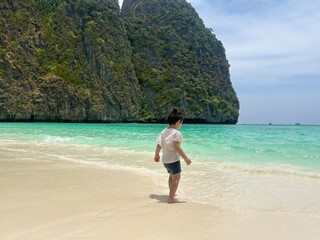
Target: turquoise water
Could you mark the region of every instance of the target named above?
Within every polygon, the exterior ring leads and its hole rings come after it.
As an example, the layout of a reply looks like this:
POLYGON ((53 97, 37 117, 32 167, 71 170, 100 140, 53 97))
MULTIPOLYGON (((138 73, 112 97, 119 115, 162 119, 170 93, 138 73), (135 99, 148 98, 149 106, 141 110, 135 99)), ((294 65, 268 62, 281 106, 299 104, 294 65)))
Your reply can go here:
MULTIPOLYGON (((260 125, 189 125, 185 124, 181 129, 184 139, 183 147, 187 154, 195 161, 211 161, 227 163, 244 164, 248 164, 258 166, 288 166, 297 168, 302 170, 320 172, 320 126, 292 126, 260 125)), ((0 123, 0 139, 23 140, 27 140, 50 143, 73 144, 83 144, 101 147, 117 148, 136 151, 154 152, 155 140, 158 134, 167 125, 149 124, 75 124, 53 123, 0 123)))
MULTIPOLYGON (((193 162, 189 167, 182 163, 183 173, 178 195, 191 201, 213 204, 218 207, 243 211, 260 211, 285 212, 320 216, 320 126, 235 125, 190 125, 184 124, 181 129, 184 139, 183 148, 193 162)), ((123 169, 148 177, 165 192, 155 194, 167 194, 167 174, 163 167, 152 160, 158 134, 167 125, 155 124, 88 124, 42 123, 0 123, 0 150, 25 152, 29 156, 39 155, 44 161, 48 155, 59 163, 66 161, 85 166, 112 169, 123 169)))

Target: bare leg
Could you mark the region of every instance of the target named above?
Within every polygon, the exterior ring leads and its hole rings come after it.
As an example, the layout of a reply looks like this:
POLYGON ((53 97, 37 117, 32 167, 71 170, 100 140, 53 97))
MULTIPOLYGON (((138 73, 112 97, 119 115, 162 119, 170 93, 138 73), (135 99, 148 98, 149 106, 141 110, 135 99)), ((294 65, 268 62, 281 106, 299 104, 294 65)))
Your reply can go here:
POLYGON ((169 174, 168 183, 169 191, 171 188, 172 180, 172 176, 173 175, 169 174))
POLYGON ((174 203, 175 201, 174 197, 176 193, 179 183, 181 177, 181 173, 177 173, 179 174, 171 175, 170 174, 168 182, 169 186, 169 191, 170 189, 169 196, 167 202, 170 203, 174 203))
MULTIPOLYGON (((168 182, 169 190, 171 189, 171 185, 173 180, 172 181, 172 176, 173 175, 169 174, 168 182)), ((173 196, 175 197, 178 195, 176 194, 173 196)))

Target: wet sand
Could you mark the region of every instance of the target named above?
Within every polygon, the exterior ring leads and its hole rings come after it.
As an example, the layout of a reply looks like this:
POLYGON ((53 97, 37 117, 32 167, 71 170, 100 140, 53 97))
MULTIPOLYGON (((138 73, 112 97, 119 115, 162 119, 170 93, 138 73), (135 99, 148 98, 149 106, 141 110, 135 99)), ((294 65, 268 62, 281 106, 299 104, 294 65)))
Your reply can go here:
POLYGON ((58 154, 75 150, 67 146, 56 147, 48 144, 42 149, 46 154, 33 155, 27 150, 37 146, 11 144, 0 140, 0 240, 16 240, 21 239, 43 240, 86 239, 95 240, 110 239, 114 240, 123 239, 139 239, 143 240, 158 239, 177 239, 190 240, 219 239, 246 240, 269 239, 275 240, 279 239, 294 240, 303 239, 314 240, 319 239, 320 231, 320 218, 316 216, 271 212, 243 212, 218 208, 213 205, 193 202, 179 197, 181 204, 166 204, 166 187, 156 185, 150 177, 124 170, 116 169, 105 169, 57 159, 58 154))

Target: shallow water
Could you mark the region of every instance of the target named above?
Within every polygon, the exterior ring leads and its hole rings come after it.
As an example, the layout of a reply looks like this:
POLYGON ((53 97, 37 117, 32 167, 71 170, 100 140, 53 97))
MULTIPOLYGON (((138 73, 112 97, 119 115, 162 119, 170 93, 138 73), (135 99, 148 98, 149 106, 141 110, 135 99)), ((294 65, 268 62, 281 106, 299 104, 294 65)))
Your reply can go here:
MULTIPOLYGON (((184 137, 183 147, 185 151, 193 161, 192 165, 188 167, 183 164, 183 177, 178 193, 191 200, 213 204, 223 208, 229 208, 241 211, 265 211, 288 212, 303 214, 320 215, 320 126, 230 125, 183 125, 181 131, 184 137)), ((157 135, 167 125, 149 124, 74 124, 52 123, 0 123, 0 132, 1 146, 14 151, 25 151, 29 154, 50 154, 56 156, 57 161, 68 161, 93 167, 106 168, 119 168, 151 176, 155 183, 165 187, 164 175, 166 174, 161 165, 153 163, 152 159, 157 135), (46 152, 47 146, 53 146, 58 149, 50 153, 46 152)))

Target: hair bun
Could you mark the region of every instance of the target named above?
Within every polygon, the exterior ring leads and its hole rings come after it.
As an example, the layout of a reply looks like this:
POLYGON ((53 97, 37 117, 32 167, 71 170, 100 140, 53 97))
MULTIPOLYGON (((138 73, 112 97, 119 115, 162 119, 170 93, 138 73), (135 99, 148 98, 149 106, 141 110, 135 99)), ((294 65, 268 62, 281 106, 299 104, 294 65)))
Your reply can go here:
POLYGON ((182 114, 179 112, 177 108, 173 108, 169 115, 168 114, 167 121, 170 125, 174 124, 180 120, 181 122, 183 118, 182 119, 182 114))
POLYGON ((178 112, 178 109, 177 108, 173 108, 172 112, 170 113, 175 114, 179 113, 178 112))

